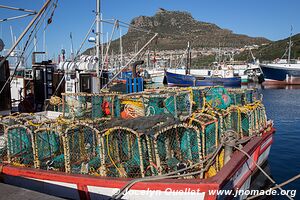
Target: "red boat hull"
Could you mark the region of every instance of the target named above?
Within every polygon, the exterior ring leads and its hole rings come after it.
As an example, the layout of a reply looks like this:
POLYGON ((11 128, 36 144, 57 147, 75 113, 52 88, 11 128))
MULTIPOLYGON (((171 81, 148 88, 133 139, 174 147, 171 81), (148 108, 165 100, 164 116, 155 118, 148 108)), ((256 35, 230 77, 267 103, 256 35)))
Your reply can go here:
MULTIPOLYGON (((134 185, 124 198, 127 199, 181 199, 203 199, 208 200, 217 199, 217 195, 209 193, 222 189, 228 189, 233 190, 237 188, 242 189, 249 189, 251 178, 257 168, 252 160, 261 165, 267 160, 273 139, 274 128, 270 127, 265 131, 261 137, 255 137, 248 142, 243 149, 253 158, 249 160, 243 153, 236 151, 228 163, 218 172, 216 176, 206 179, 177 179, 146 182, 141 182, 134 185)), ((14 185, 69 199, 108 199, 127 183, 131 179, 120 178, 100 177, 84 175, 66 174, 66 173, 18 167, 7 165, 0 165, 2 172, 2 182, 14 185)), ((227 199, 229 197, 223 196, 227 199)), ((218 196, 218 198, 224 199, 218 196)))

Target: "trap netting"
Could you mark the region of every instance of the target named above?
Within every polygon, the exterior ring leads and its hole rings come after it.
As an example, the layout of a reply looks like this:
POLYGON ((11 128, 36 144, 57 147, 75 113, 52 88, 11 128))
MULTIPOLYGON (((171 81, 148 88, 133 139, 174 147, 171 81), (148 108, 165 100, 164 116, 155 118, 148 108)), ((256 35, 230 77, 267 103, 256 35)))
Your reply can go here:
POLYGON ((199 128, 200 132, 201 141, 202 147, 202 152, 203 156, 207 156, 214 152, 218 145, 219 140, 218 127, 218 120, 214 117, 211 115, 200 112, 195 112, 191 117, 187 119, 187 123, 188 123, 199 128))
POLYGON ((213 116, 218 122, 218 137, 220 138, 223 133, 228 130, 230 130, 230 116, 227 108, 226 110, 223 109, 213 109, 209 107, 207 107, 207 108, 203 110, 203 113, 213 116))
POLYGON ((0 120, 0 161, 8 160, 7 159, 7 135, 3 133, 5 133, 5 129, 10 126, 18 124, 22 124, 22 121, 18 120, 17 118, 8 116, 9 117, 1 117, 0 120))
POLYGON ((192 105, 191 107, 192 111, 195 111, 201 109, 203 106, 204 101, 203 100, 203 93, 204 89, 199 87, 180 87, 182 88, 175 87, 171 87, 173 88, 168 88, 169 91, 173 91, 179 93, 184 91, 185 92, 189 92, 191 104, 192 105))
POLYGON ((131 95, 125 95, 120 98, 120 115, 123 119, 127 119, 140 117, 145 116, 152 116, 166 114, 170 114, 176 117, 183 116, 187 116, 191 114, 192 110, 192 97, 190 91, 183 91, 177 92, 172 90, 168 91, 164 90, 149 90, 142 93, 131 95))
POLYGON ((100 166, 100 147, 99 132, 97 129, 93 128, 88 124, 82 123, 77 123, 72 125, 66 129, 64 134, 63 139, 65 166, 65 171, 68 173, 72 173, 91 174, 95 172, 100 166))
POLYGON ((183 124, 177 119, 170 115, 156 115, 158 116, 153 116, 122 120, 122 119, 111 121, 104 125, 105 128, 102 134, 101 140, 101 144, 103 155, 104 168, 105 176, 114 177, 126 177, 135 178, 163 174, 173 171, 198 162, 202 159, 200 136, 198 128, 187 124, 183 124))
MULTIPOLYGON (((32 133, 39 125, 40 124, 35 124, 31 121, 35 121, 36 120, 34 115, 26 113, 14 113, 14 114, 4 117, 0 118, 0 160, 7 160, 7 134, 4 134, 6 128, 13 126, 19 125, 23 125, 24 124, 28 130, 30 130, 32 133)), ((14 132, 18 130, 13 130, 10 132, 14 132)))
POLYGON ((196 111, 202 108, 203 106, 204 101, 203 100, 203 89, 201 89, 197 87, 192 87, 194 88, 188 88, 188 89, 191 93, 193 101, 192 108, 193 111, 196 111))
POLYGON ((63 115, 65 118, 80 119, 94 119, 106 117, 118 117, 120 112, 119 109, 119 100, 117 95, 113 94, 98 94, 76 93, 64 93, 62 95, 63 101, 62 105, 63 109, 63 115))
POLYGON ((114 94, 96 95, 95 94, 91 97, 92 99, 92 117, 93 119, 113 117, 119 117, 120 109, 120 105, 119 98, 118 96, 114 94))
POLYGON ((169 126, 154 134, 153 142, 153 148, 155 148, 148 152, 152 154, 149 156, 155 165, 150 166, 152 167, 151 171, 159 175, 164 174, 178 170, 200 162, 203 157, 201 150, 202 145, 200 135, 200 131, 197 127, 186 124, 178 124, 169 126))
POLYGON ((130 128, 124 127, 114 127, 106 130, 102 136, 103 144, 102 143, 103 151, 103 159, 105 172, 105 176, 112 177, 129 177, 131 178, 144 177, 144 166, 147 165, 147 147, 145 141, 145 136, 141 137, 139 133, 130 128))
POLYGON ((7 159, 8 163, 11 163, 17 165, 33 166, 34 162, 33 154, 32 141, 32 134, 31 130, 27 127, 23 125, 11 125, 13 126, 9 126, 5 131, 5 134, 7 138, 7 159))
POLYGON ((57 130, 50 128, 38 128, 38 129, 34 131, 33 139, 34 143, 34 153, 35 168, 45 169, 50 170, 64 171, 64 153, 62 139, 60 136, 59 132, 57 132, 57 130))
POLYGON ((206 88, 203 90, 204 102, 205 100, 204 106, 208 106, 214 109, 225 109, 230 106, 232 100, 226 89, 222 87, 212 87, 210 88, 206 88))
POLYGON ((0 162, 6 159, 5 156, 6 158, 7 148, 6 143, 7 143, 6 141, 7 139, 5 134, 4 134, 6 126, 5 124, 1 123, 0 124, 0 162))
POLYGON ((254 103, 257 99, 258 101, 258 91, 254 89, 229 89, 227 90, 231 99, 231 101, 230 105, 238 105, 242 106, 248 104, 254 103))
POLYGON ((230 119, 230 129, 231 129, 237 132, 241 138, 244 137, 250 136, 254 134, 260 134, 261 129, 262 129, 266 126, 267 122, 266 112, 264 106, 258 101, 255 102, 251 104, 246 104, 243 106, 232 106, 228 108, 230 119))

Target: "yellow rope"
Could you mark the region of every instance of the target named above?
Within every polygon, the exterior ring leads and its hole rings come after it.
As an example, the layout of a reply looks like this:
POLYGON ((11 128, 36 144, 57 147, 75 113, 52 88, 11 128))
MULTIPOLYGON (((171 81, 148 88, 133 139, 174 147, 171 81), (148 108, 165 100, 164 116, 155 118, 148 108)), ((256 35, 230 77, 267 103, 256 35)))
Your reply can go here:
POLYGON ((62 104, 62 99, 60 97, 56 96, 51 96, 49 103, 52 105, 56 106, 62 104))
POLYGON ((30 120, 29 119, 28 123, 30 126, 39 127, 42 125, 39 123, 34 123, 30 120))
POLYGON ((188 124, 191 125, 192 125, 192 121, 193 122, 195 118, 195 114, 194 112, 191 116, 188 124))
POLYGON ((142 107, 143 106, 142 102, 133 100, 124 100, 120 103, 123 104, 128 104, 133 105, 138 107, 142 107))
POLYGON ((110 132, 110 130, 108 130, 108 132, 107 130, 105 134, 106 136, 106 141, 107 149, 107 153, 110 159, 110 160, 119 173, 121 177, 122 173, 123 174, 119 168, 117 166, 112 158, 110 154, 109 145, 109 141, 108 143, 110 132))
POLYGON ((204 112, 205 110, 206 103, 206 99, 204 95, 203 100, 203 104, 201 112, 204 112))
POLYGON ((186 89, 190 92, 190 102, 192 102, 192 106, 193 105, 197 103, 193 101, 193 89, 189 87, 189 88, 186 89))

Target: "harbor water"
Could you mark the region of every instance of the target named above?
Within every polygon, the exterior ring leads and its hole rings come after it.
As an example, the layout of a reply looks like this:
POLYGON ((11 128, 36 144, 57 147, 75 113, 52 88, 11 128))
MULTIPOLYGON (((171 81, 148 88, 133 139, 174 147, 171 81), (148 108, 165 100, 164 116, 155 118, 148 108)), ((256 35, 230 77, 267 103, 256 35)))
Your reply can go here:
MULTIPOLYGON (((263 103, 266 108, 268 118, 273 120, 276 130, 272 147, 270 153, 267 166, 263 168, 271 175, 277 184, 279 184, 300 173, 300 168, 300 98, 300 87, 295 86, 291 87, 279 86, 281 87, 261 88, 262 86, 254 85, 250 87, 260 87, 259 91, 263 96, 263 103)), ((256 183, 261 186, 261 189, 267 189, 273 185, 266 179, 262 173, 258 175, 263 178, 256 179, 261 183, 256 183), (263 186, 260 184, 266 184, 263 186)), ((284 187, 282 189, 300 191, 300 178, 284 187)), ((286 196, 273 196, 273 199, 286 199, 286 196)), ((164 85, 154 84, 149 87, 155 88, 164 86, 164 85)), ((295 199, 300 199, 300 194, 297 194, 295 199)), ((260 199, 269 199, 270 197, 264 197, 260 199)))
MULTIPOLYGON (((276 132, 274 136, 274 140, 270 154, 269 159, 269 165, 271 170, 271 174, 275 181, 279 184, 296 175, 299 174, 300 168, 300 97, 300 89, 262 89, 261 91, 263 95, 263 102, 266 108, 267 112, 268 118, 274 120, 274 125, 276 129, 276 132)), ((300 180, 291 183, 284 187, 283 189, 300 191, 300 180)), ((300 199, 300 194, 297 194, 295 199, 300 199)), ((274 198, 277 199, 281 199, 286 197, 282 197, 280 198, 274 198)))

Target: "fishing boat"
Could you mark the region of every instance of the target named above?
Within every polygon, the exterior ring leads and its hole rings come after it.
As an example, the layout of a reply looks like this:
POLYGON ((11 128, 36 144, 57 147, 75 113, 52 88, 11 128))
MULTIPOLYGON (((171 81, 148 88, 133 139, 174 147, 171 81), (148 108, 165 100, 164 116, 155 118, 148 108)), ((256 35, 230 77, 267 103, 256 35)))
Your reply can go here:
POLYGON ((295 85, 299 85, 300 83, 300 61, 295 59, 291 59, 292 38, 292 34, 290 34, 289 46, 283 57, 285 56, 288 51, 288 55, 287 59, 276 59, 271 63, 264 63, 260 64, 260 66, 263 72, 265 80, 265 84, 274 84, 295 85))
POLYGON ((286 85, 300 84, 300 61, 296 60, 287 60, 289 61, 283 60, 277 60, 272 63, 266 64, 260 64, 260 66, 263 72, 265 79, 265 84, 288 84, 286 85))
POLYGON ((228 87, 237 87, 241 85, 241 78, 239 77, 229 77, 231 78, 216 77, 210 76, 212 77, 199 77, 191 75, 187 75, 177 74, 166 71, 165 74, 168 85, 175 86, 213 86, 220 85, 228 87))
POLYGON ((1 118, 0 122, 5 141, 0 150, 1 156, 0 168, 3 182, 69 199, 158 199, 179 199, 183 198, 200 199, 234 198, 232 195, 217 195, 216 191, 223 189, 235 191, 239 189, 248 190, 257 170, 257 165, 262 165, 267 160, 273 140, 274 129, 272 121, 267 120, 265 109, 254 90, 227 89, 220 87, 215 88, 171 88, 163 90, 151 90, 141 93, 126 95, 110 94, 64 93, 61 101, 55 105, 58 112, 50 111, 33 114, 25 114, 13 115, 1 118))
POLYGON ((185 74, 173 73, 166 70, 165 71, 165 75, 167 84, 173 86, 215 86, 219 85, 229 87, 237 87, 241 85, 241 78, 239 77, 235 77, 234 74, 234 70, 231 68, 226 67, 221 68, 221 65, 217 64, 214 64, 215 70, 213 70, 207 71, 208 75, 206 76, 197 76, 192 74, 191 71, 191 50, 190 45, 188 42, 187 53, 187 59, 186 65, 185 74))

